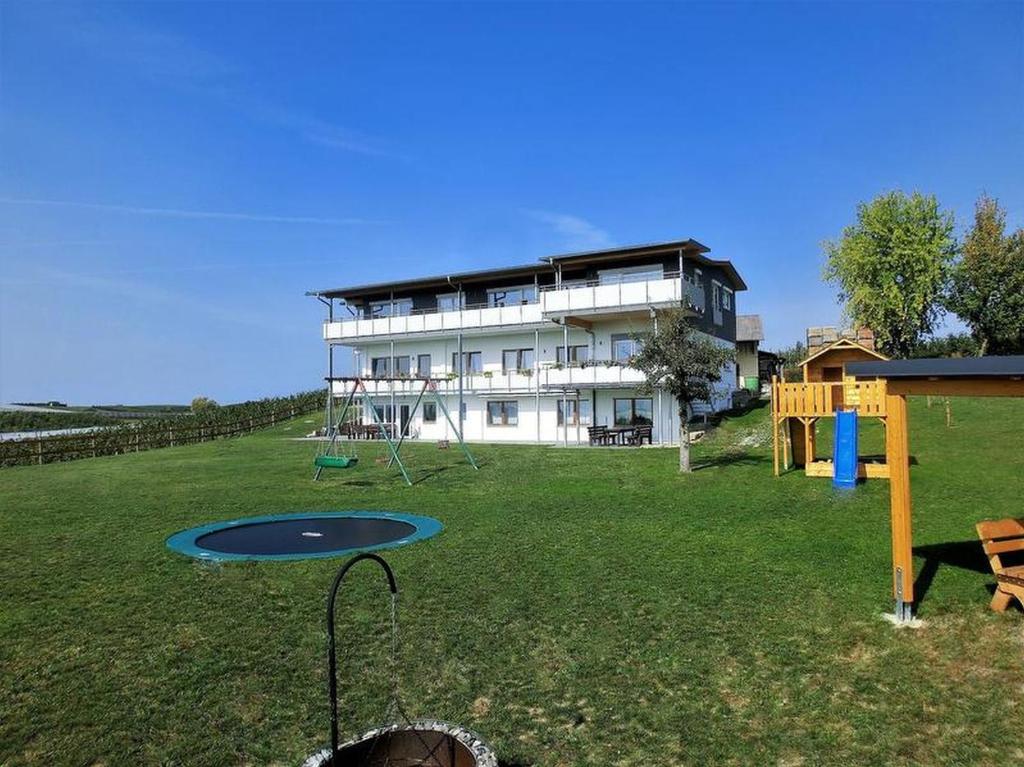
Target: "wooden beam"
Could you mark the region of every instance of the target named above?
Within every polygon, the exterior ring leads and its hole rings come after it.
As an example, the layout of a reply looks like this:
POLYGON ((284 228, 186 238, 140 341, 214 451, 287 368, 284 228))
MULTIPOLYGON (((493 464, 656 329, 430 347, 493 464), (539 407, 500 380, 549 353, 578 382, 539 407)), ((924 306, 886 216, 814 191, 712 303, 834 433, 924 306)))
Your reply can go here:
POLYGON ((887 425, 886 434, 886 455, 890 481, 890 503, 892 546, 893 590, 894 597, 897 601, 897 618, 902 619, 909 617, 909 606, 914 602, 911 509, 911 494, 909 468, 909 445, 906 396, 895 394, 890 386, 886 396, 887 425))
POLYGON ((1018 378, 961 378, 929 379, 896 379, 888 380, 888 391, 893 394, 906 395, 961 396, 985 396, 1024 397, 1024 379, 1018 378))

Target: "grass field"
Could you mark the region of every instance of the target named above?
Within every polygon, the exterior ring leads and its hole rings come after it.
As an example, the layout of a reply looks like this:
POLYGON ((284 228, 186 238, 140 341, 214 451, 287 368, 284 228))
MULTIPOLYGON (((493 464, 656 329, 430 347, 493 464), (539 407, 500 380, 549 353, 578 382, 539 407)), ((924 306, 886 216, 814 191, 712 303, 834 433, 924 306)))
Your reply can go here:
MULTIPOLYGON (((694 454, 702 470, 679 477, 672 450, 627 451, 478 446, 479 473, 460 463, 458 452, 414 445, 408 452, 418 485, 410 489, 372 461, 376 446, 361 444, 361 467, 310 482, 312 445, 284 439, 309 427, 300 421, 250 437, 146 453, 0 471, 0 765, 295 765, 327 738, 323 613, 325 592, 340 560, 208 566, 168 552, 163 540, 181 528, 220 519, 301 510, 388 509, 436 516, 447 527, 439 537, 387 553, 401 586, 401 688, 407 710, 466 724, 486 736, 508 765, 1024 765, 1024 615, 988 612, 990 577, 972 528, 979 519, 1021 514, 1024 485, 1024 401, 954 401, 954 428, 946 429, 942 408, 911 403, 911 450, 923 628, 896 630, 879 616, 891 608, 887 482, 877 480, 845 495, 795 472, 773 480, 765 409, 731 420, 694 454)), ((366 567, 342 595, 342 717, 346 731, 376 723, 386 699, 386 602, 379 574, 366 567)), ((877 428, 864 436, 868 453, 881 449, 877 428)))

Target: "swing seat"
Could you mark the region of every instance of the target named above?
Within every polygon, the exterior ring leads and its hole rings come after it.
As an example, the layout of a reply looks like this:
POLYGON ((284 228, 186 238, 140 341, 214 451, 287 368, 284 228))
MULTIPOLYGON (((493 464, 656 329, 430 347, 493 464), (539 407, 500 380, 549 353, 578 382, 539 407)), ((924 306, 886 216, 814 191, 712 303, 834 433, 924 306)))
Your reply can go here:
POLYGON ((320 455, 315 457, 314 466, 321 468, 330 468, 345 469, 354 467, 358 462, 358 458, 354 456, 338 456, 320 455))

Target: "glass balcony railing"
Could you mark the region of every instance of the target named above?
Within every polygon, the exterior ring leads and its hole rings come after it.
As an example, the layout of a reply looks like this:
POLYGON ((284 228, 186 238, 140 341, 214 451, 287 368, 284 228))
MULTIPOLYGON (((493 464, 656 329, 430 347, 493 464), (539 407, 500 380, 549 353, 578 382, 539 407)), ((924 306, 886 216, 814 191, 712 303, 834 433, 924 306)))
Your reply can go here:
POLYGON ((399 314, 372 317, 358 316, 324 321, 324 338, 329 341, 411 333, 429 333, 540 324, 551 315, 562 315, 572 312, 597 312, 662 305, 682 305, 698 314, 705 311, 704 285, 693 283, 687 275, 681 281, 678 274, 669 272, 653 280, 649 275, 625 275, 615 280, 571 281, 559 286, 540 286, 536 299, 521 303, 502 305, 484 304, 468 305, 458 310, 412 309, 399 314))

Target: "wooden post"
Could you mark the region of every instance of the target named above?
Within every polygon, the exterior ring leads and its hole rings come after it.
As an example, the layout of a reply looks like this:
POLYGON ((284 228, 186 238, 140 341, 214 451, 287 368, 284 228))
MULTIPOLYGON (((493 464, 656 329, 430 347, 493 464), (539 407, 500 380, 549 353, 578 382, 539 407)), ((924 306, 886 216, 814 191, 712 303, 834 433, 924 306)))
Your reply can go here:
POLYGON ((43 459, 42 440, 37 440, 36 443, 37 452, 38 460, 38 464, 41 465, 43 464, 43 459))
POLYGON ((779 405, 778 399, 779 395, 779 389, 777 376, 773 375, 771 387, 771 407, 772 411, 771 415, 773 432, 773 466, 774 476, 778 477, 780 473, 779 448, 779 419, 778 417, 779 405))
POLYGON ((911 497, 909 467, 909 446, 906 395, 886 394, 887 425, 886 432, 886 459, 889 467, 893 581, 896 617, 899 622, 911 619, 914 599, 914 581, 912 548, 911 497))

